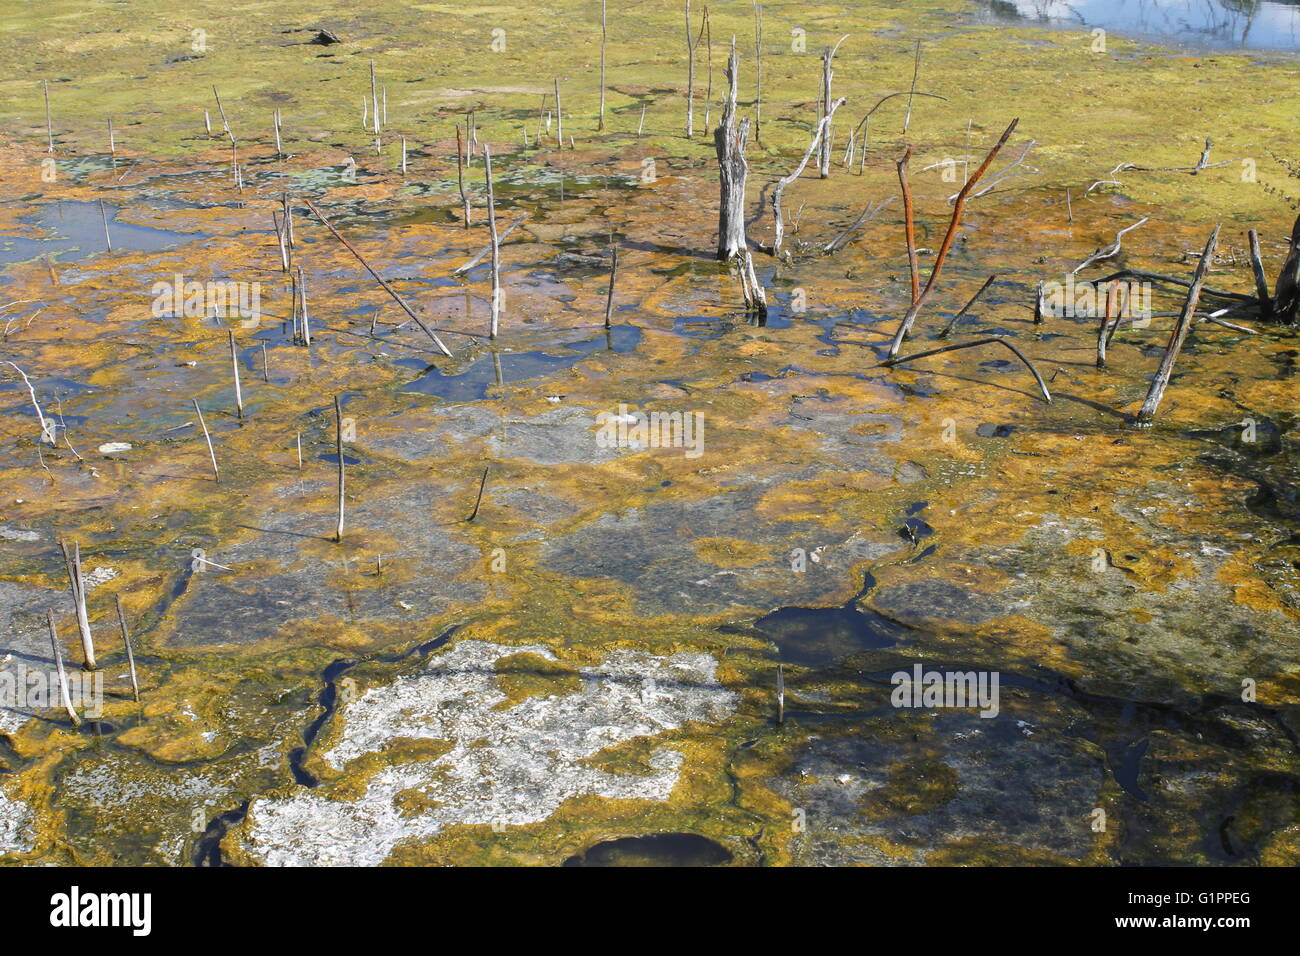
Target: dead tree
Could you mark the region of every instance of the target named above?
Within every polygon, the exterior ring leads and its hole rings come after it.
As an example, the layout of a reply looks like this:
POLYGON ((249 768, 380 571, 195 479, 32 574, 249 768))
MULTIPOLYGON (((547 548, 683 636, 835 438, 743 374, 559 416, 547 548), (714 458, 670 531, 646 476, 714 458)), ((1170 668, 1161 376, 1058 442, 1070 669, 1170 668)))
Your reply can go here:
POLYGON ((726 71, 729 87, 727 98, 723 105, 721 120, 714 134, 715 145, 720 171, 719 232, 717 258, 721 261, 727 261, 743 255, 747 248, 744 203, 748 166, 745 156, 751 123, 747 117, 737 124, 736 111, 738 84, 738 59, 733 35, 726 71))
MULTIPOLYGON (((832 84, 833 75, 832 68, 832 60, 839 46, 848 38, 846 34, 832 47, 826 47, 823 56, 821 110, 820 118, 825 119, 833 113, 832 84)), ((819 170, 820 178, 828 178, 830 173, 831 151, 831 135, 828 123, 825 133, 822 137, 819 152, 819 170)))
MULTIPOLYGON (((688 52, 688 78, 687 101, 686 134, 689 139, 693 137, 694 118, 693 114, 694 100, 695 54, 699 39, 692 40, 691 7, 690 0, 685 0, 685 33, 688 52)), ((701 33, 704 29, 702 24, 701 33)))
POLYGON ((801 176, 811 157, 826 136, 835 111, 845 102, 844 97, 832 104, 829 112, 822 118, 817 127, 802 160, 792 172, 778 181, 773 192, 772 205, 775 220, 773 250, 773 255, 777 258, 781 257, 784 234, 784 222, 782 204, 784 190, 801 176))

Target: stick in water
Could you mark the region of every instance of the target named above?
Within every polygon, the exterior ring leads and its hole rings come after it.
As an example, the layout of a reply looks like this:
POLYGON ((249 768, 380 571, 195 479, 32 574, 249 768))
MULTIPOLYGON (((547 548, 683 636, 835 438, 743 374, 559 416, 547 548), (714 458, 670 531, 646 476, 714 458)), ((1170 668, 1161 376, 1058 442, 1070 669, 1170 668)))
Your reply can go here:
POLYGON ((1251 229, 1248 233, 1251 266, 1256 285, 1261 317, 1265 319, 1271 318, 1272 308, 1272 300, 1268 290, 1268 285, 1262 262, 1258 237, 1256 230, 1251 229))
POLYGON ((99 207, 101 214, 106 244, 106 248, 108 252, 112 252, 112 246, 105 206, 102 198, 99 202, 99 207))
POLYGON ((48 80, 43 80, 43 85, 45 108, 47 123, 48 152, 55 153, 55 147, 52 132, 52 127, 50 107, 48 91, 48 80))
POLYGON ((1118 323, 1115 313, 1118 285, 1115 281, 1107 285, 1105 312, 1099 327, 1096 360, 1096 367, 1103 370, 1106 366, 1106 348, 1109 340, 1108 333, 1113 319, 1118 323))
POLYGON ((1210 237, 1194 272, 1188 294, 1181 313, 1173 330, 1164 356, 1145 400, 1137 416, 1137 421, 1144 424, 1152 421, 1172 376, 1173 368, 1192 324, 1202 288, 1216 248, 1220 227, 1216 226, 1210 237))
POLYGON ((371 100, 372 98, 371 108, 373 127, 373 132, 377 137, 380 133, 380 111, 376 80, 374 60, 370 59, 370 66, 371 100))
POLYGON ((611 323, 616 277, 618 265, 618 245, 611 243, 611 264, 605 312, 604 325, 606 329, 611 328, 611 323))
POLYGON ((311 341, 310 325, 307 310, 307 304, 305 286, 305 277, 302 267, 297 266, 297 286, 299 298, 301 328, 304 346, 310 347, 311 341))
POLYGON ((464 145, 461 132, 461 127, 458 122, 456 126, 457 146, 457 162, 458 186, 463 208, 464 227, 469 229, 471 218, 471 205, 465 190, 463 173, 464 159, 464 145))
POLYGON ((340 398, 336 395, 334 401, 336 416, 336 451, 338 463, 338 520, 335 538, 335 542, 341 542, 344 531, 344 520, 345 466, 343 452, 343 431, 340 398))
POLYGON ((23 370, 12 361, 4 362, 14 368, 23 379, 28 389, 31 400, 37 415, 41 430, 41 441, 54 446, 56 442, 57 425, 52 419, 48 419, 44 416, 31 381, 23 370))
POLYGON ((207 444, 214 473, 214 481, 219 483, 220 479, 216 456, 209 433, 200 408, 196 400, 192 400, 207 444))
POLYGON ((64 556, 76 613, 76 617, 85 657, 84 669, 89 670, 96 669, 93 641, 89 626, 84 591, 84 580, 81 573, 79 547, 74 541, 73 549, 70 553, 65 542, 59 541, 64 556))
POLYGON ((912 195, 908 178, 908 164, 914 149, 909 145, 897 165, 898 176, 900 181, 904 205, 905 236, 910 276, 912 303, 916 302, 920 295, 919 268, 915 242, 914 216, 912 195))
POLYGON ((75 728, 80 726, 81 720, 72 704, 69 693, 61 650, 52 611, 47 609, 47 621, 51 639, 53 654, 58 674, 61 696, 64 707, 75 728))
POLYGON ((234 382, 235 398, 238 418, 242 421, 244 416, 238 358, 233 330, 228 330, 228 337, 234 382))
POLYGON ((995 343, 1004 346, 1014 353, 1031 372, 1039 385, 1045 401, 1050 404, 1052 400, 1046 384, 1037 370, 1023 353, 1011 342, 1000 336, 992 336, 984 338, 928 350, 908 356, 892 357, 881 363, 883 366, 890 367, 903 362, 908 362, 946 352, 995 343))
POLYGON ((753 127, 755 142, 760 142, 761 138, 762 77, 762 7, 755 2, 753 6, 755 21, 755 88, 756 92, 755 107, 755 114, 753 127))
POLYGON ((115 595, 116 608, 128 662, 133 690, 134 700, 138 703, 140 699, 138 679, 129 632, 126 621, 120 595, 115 595))
POLYGON ((487 189, 488 217, 491 241, 491 273, 492 285, 490 338, 495 339, 498 332, 501 307, 502 292, 500 284, 499 242, 496 225, 490 149, 484 142, 483 151, 485 166, 485 176, 487 189))
POLYGON ((685 20, 685 33, 688 52, 687 111, 686 124, 686 134, 688 138, 693 137, 694 78, 695 68, 695 43, 692 39, 692 29, 690 7, 690 0, 685 0, 684 10, 685 20))
POLYGON ((910 124, 910 120, 912 112, 913 98, 916 92, 921 56, 921 41, 917 39, 915 50, 914 72, 908 97, 908 101, 903 128, 903 134, 907 134, 910 124))
POLYGON ((215 85, 213 85, 213 91, 222 121, 223 130, 229 137, 233 146, 235 140, 229 126, 225 112, 219 94, 215 85))
POLYGON ((962 308, 959 312, 955 314, 943 331, 940 333, 939 337, 943 338, 950 334, 957 324, 960 319, 970 310, 978 299, 983 293, 996 279, 998 275, 994 274, 989 276, 981 286, 962 308))
POLYGON ((466 520, 471 523, 478 514, 485 487, 486 480, 490 466, 485 466, 481 477, 480 484, 475 504, 471 513, 466 520))
POLYGON ((926 283, 900 323, 888 353, 890 358, 897 356, 904 340, 935 283, 953 243, 956 233, 969 193, 987 170, 998 153, 1008 140, 1018 124, 1018 118, 1012 120, 998 141, 991 149, 983 162, 956 196, 951 220, 926 283))
POLYGON ((359 261, 379 284, 433 341, 444 355, 451 357, 451 353, 433 331, 411 309, 391 287, 364 259, 360 254, 335 228, 312 202, 304 197, 304 201, 308 207, 327 228, 359 261))
POLYGON ((599 78, 600 86, 598 131, 605 131, 606 82, 606 43, 607 39, 606 20, 606 0, 601 0, 601 34, 599 78))
POLYGON ((556 104, 557 142, 562 149, 563 146, 563 137, 562 114, 561 100, 558 82, 558 78, 554 78, 554 96, 556 104))

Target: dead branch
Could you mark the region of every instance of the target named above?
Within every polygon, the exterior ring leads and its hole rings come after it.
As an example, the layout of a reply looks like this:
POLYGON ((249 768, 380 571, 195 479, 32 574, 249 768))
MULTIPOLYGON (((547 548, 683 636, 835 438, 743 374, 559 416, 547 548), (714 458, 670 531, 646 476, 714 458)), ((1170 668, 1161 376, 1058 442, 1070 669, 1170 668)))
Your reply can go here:
POLYGON ((899 325, 889 351, 891 357, 896 356, 905 338, 933 287, 952 245, 969 193, 979 181, 1018 125, 1018 117, 1010 123, 998 141, 991 149, 981 165, 967 182, 956 198, 950 222, 927 282, 899 325))
POLYGON ((880 364, 885 367, 892 367, 903 362, 908 362, 946 352, 997 343, 1011 350, 1031 372, 1042 392, 1045 402, 1052 403, 1051 395, 1043 378, 1025 355, 1013 344, 1002 336, 992 336, 967 342, 949 345, 925 351, 908 356, 890 357, 880 364))

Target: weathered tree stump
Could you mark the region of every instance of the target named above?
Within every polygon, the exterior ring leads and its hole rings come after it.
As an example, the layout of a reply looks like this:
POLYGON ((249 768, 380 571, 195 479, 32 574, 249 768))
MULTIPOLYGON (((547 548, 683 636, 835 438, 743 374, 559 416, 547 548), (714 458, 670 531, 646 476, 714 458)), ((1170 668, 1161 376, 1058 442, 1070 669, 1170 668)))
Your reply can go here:
POLYGON ((1272 316, 1276 322, 1294 324, 1297 320, 1297 310, 1300 305, 1300 216, 1293 226, 1288 254, 1278 278, 1272 304, 1272 316))
POLYGON ((729 83, 729 93, 724 103, 720 123, 714 134, 715 144, 720 170, 719 232, 717 258, 721 261, 728 261, 738 257, 747 249, 744 204, 748 165, 745 157, 751 121, 744 119, 737 126, 736 113, 738 78, 738 60, 733 36, 726 72, 729 83))

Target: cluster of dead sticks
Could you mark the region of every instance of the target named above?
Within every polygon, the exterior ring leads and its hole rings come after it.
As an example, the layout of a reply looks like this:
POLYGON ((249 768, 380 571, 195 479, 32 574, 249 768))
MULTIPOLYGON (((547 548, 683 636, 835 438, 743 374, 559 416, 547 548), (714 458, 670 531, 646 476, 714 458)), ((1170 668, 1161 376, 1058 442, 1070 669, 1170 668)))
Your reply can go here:
MULTIPOLYGON (((1254 335, 1256 331, 1224 320, 1223 315, 1250 311, 1260 318, 1295 327, 1300 303, 1300 217, 1291 236, 1289 253, 1270 295, 1255 229, 1248 232, 1251 267, 1256 287, 1256 296, 1209 289, 1204 284, 1217 249, 1220 228, 1213 229, 1190 280, 1126 268, 1094 282, 1106 290, 1106 307, 1097 331, 1097 366, 1106 366, 1106 349, 1122 322, 1135 320, 1127 306, 1124 279, 1186 288, 1186 294, 1157 372, 1134 420, 1142 425, 1153 421, 1193 322, 1200 320, 1254 335), (1197 311, 1203 294, 1232 304, 1205 314, 1197 311)), ((821 116, 802 159, 790 173, 776 182, 769 202, 774 218, 774 240, 769 248, 747 238, 744 210, 749 119, 736 122, 737 59, 734 38, 725 73, 729 87, 715 141, 720 173, 718 259, 736 264, 747 313, 766 317, 766 296, 756 276, 751 246, 788 263, 793 257, 784 243, 785 223, 782 203, 785 189, 801 176, 815 152, 821 156, 820 176, 829 176, 830 124, 845 98, 833 99, 831 61, 840 44, 826 48, 822 62, 821 116)), ((897 165, 903 208, 905 237, 911 288, 911 304, 899 322, 881 366, 891 367, 948 352, 991 345, 1008 349, 1032 374, 1046 403, 1052 400, 1046 381, 1028 357, 1004 335, 991 335, 904 355, 901 348, 933 291, 955 239, 968 200, 988 193, 999 182, 1016 175, 1033 141, 1026 146, 1018 159, 996 175, 992 182, 977 191, 977 187, 1016 129, 1019 119, 1013 119, 954 197, 950 219, 925 283, 921 282, 915 238, 914 204, 907 171, 914 149, 907 145, 897 165)), ((833 252, 891 200, 867 207, 859 218, 833 241, 815 249, 821 253, 833 252)), ((1119 231, 1113 244, 1097 251, 1073 270, 1072 275, 1119 253, 1123 235, 1148 221, 1144 219, 1119 231)), ((940 333, 945 338, 998 276, 991 275, 940 333)), ((1218 164, 1209 164, 1210 140, 1196 166, 1170 170, 1194 174, 1218 164)), ((1042 324, 1046 312, 1041 281, 1034 306, 1034 324, 1042 324)), ((1117 169, 1143 171, 1148 168, 1123 163, 1117 169)), ((851 138, 845 157, 855 148, 851 138)))

